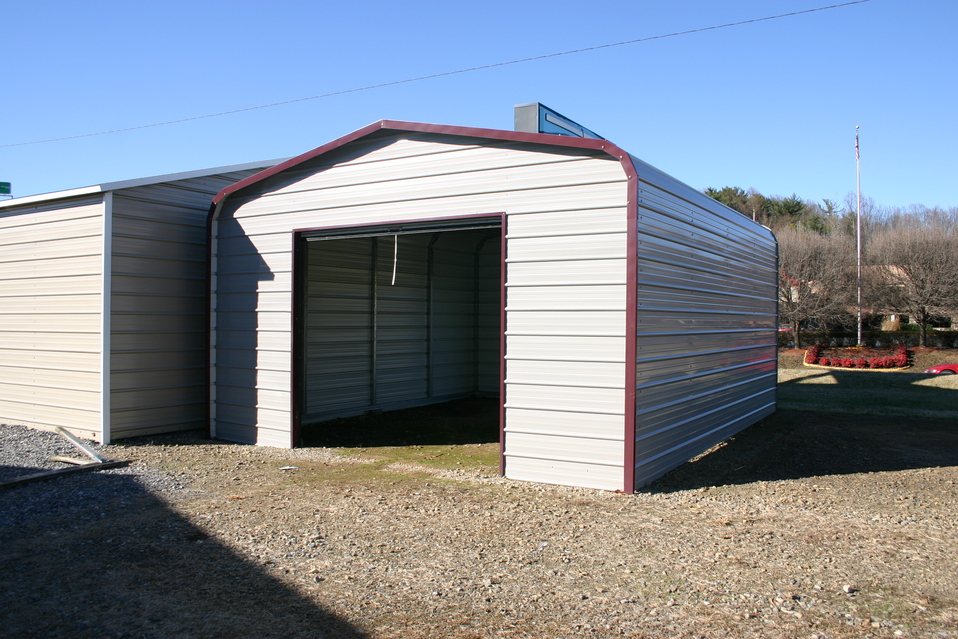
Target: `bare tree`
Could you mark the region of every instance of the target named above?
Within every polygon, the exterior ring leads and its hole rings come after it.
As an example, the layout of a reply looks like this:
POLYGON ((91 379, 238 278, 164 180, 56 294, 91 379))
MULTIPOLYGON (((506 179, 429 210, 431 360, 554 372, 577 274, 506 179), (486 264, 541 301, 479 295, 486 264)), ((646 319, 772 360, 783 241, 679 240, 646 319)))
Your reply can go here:
MULTIPOLYGON (((833 225, 832 232, 844 234, 852 239, 856 238, 856 229, 858 213, 857 208, 857 201, 855 192, 849 192, 844 199, 844 206, 837 210, 838 216, 833 225)), ((861 202, 861 219, 863 244, 866 239, 871 237, 873 229, 881 218, 890 214, 888 210, 879 207, 871 197, 863 196, 861 202)))
POLYGON ((924 212, 894 216, 875 233, 870 246, 870 261, 878 277, 883 308, 891 312, 907 313, 920 327, 920 346, 927 346, 927 325, 935 315, 958 315, 958 232, 954 213, 930 208, 924 212))
POLYGON ((801 348, 801 331, 810 321, 822 324, 847 317, 850 305, 854 304, 853 298, 855 287, 855 252, 854 243, 839 235, 829 236, 793 228, 783 228, 776 233, 779 244, 779 315, 782 320, 791 324, 796 348, 801 348))

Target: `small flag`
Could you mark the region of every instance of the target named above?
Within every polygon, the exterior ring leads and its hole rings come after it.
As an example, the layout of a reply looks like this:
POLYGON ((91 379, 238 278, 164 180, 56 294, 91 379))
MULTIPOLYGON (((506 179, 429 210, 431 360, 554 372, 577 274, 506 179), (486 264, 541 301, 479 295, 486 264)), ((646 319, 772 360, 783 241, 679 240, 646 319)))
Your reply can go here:
POLYGON ((857 126, 856 128, 855 150, 856 152, 856 160, 860 160, 859 139, 859 131, 857 126))

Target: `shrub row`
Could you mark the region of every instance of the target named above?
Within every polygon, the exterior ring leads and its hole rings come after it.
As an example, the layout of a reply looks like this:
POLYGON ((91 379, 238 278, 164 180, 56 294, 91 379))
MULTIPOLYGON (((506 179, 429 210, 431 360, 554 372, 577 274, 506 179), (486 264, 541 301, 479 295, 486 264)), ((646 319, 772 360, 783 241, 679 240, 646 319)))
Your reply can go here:
POLYGON ((807 349, 804 360, 806 364, 834 367, 853 368, 863 369, 902 368, 907 366, 909 358, 907 348, 902 345, 895 346, 894 356, 874 357, 868 358, 860 357, 856 358, 850 357, 822 357, 821 352, 824 346, 819 343, 807 349))
MULTIPOLYGON (((890 348, 896 345, 911 347, 919 346, 920 333, 912 331, 885 331, 871 330, 862 332, 863 346, 875 348, 890 348)), ((815 343, 823 344, 833 348, 848 347, 856 346, 857 341, 857 333, 853 331, 833 331, 829 332, 813 331, 802 331, 802 344, 815 343)), ((936 330, 927 332, 927 346, 935 348, 958 348, 958 331, 940 331, 936 330)), ((789 331, 780 331, 778 335, 778 345, 783 349, 794 345, 794 335, 789 331)))

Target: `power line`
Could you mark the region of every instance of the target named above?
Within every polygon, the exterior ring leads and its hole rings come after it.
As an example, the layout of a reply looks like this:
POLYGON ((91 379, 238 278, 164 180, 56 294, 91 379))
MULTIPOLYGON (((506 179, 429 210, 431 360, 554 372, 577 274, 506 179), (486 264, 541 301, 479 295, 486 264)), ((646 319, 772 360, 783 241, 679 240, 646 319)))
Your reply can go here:
POLYGON ((348 89, 266 104, 155 123, 43 140, 6 144, 1 144, 0 148, 5 148, 49 143, 145 129, 229 115, 365 91, 484 70, 570 55, 704 32, 817 12, 870 2, 872 0, 852 0, 847 2, 804 10, 664 34, 559 52, 472 67, 348 89))

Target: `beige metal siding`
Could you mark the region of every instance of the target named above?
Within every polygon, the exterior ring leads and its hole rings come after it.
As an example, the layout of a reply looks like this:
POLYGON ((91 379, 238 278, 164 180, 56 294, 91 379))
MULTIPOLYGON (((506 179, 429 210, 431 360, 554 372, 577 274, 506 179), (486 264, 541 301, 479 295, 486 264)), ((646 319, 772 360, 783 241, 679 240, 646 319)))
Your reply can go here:
MULTIPOLYGON (((508 216, 507 262, 506 399, 506 470, 507 476, 607 488, 623 487, 624 356, 626 289, 626 177, 617 161, 585 151, 544 152, 542 146, 486 141, 481 144, 424 134, 406 134, 366 139, 280 174, 227 199, 217 222, 215 323, 217 344, 215 361, 239 364, 246 372, 243 385, 220 379, 215 386, 216 434, 222 438, 290 446, 290 368, 291 230, 450 217, 505 212, 508 216), (607 379, 596 387, 573 385, 555 377, 536 376, 536 362, 554 369, 573 365, 586 372, 601 370, 607 379), (234 306, 229 291, 233 285, 245 293, 241 306, 234 306), (617 420, 618 428, 605 426, 597 437, 595 423, 617 420), (608 367, 621 371, 616 381, 608 382, 608 367), (510 323, 513 313, 522 316, 516 331, 510 323), (575 280, 573 293, 562 286, 569 278, 575 280)), ((486 290, 480 303, 491 304, 491 289, 486 290)), ((484 388, 491 388, 491 374, 482 375, 484 388)), ((486 330, 480 337, 485 343, 492 339, 486 330)))
POLYGON ((102 196, 90 197, 29 206, 0 209, 0 422, 44 426, 65 426, 83 437, 100 439, 102 261, 104 206, 102 196))
POLYGON ((776 396, 776 297, 777 275, 775 240, 768 230, 647 166, 641 170, 637 247, 637 295, 635 488, 639 487, 774 411, 776 396))
POLYGON ((113 195, 111 304, 112 342, 110 389, 111 435, 112 439, 202 427, 206 425, 206 219, 212 197, 217 191, 255 172, 239 171, 120 190, 113 195))

